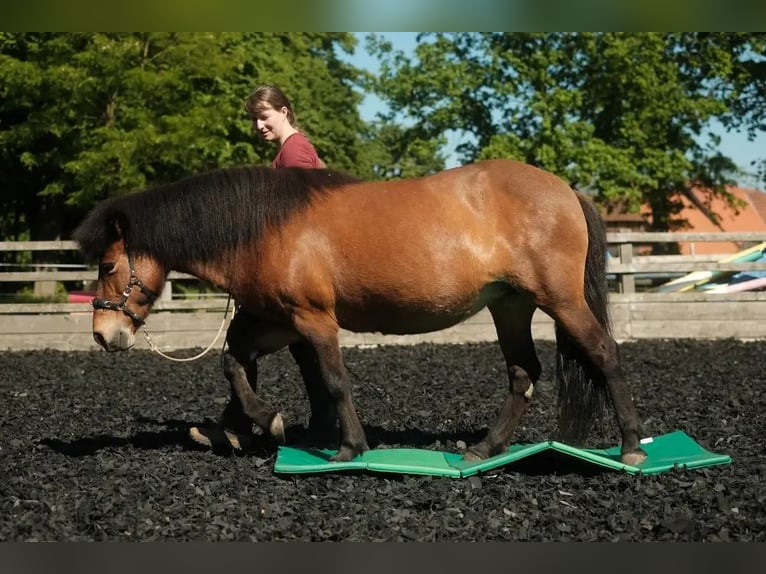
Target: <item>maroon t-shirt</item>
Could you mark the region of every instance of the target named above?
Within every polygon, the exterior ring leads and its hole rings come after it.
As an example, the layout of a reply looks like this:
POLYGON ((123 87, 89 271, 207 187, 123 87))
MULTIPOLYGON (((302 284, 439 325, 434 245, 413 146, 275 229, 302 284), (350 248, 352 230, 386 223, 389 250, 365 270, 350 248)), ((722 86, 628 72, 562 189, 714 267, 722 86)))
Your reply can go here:
POLYGON ((276 168, 283 167, 322 168, 326 166, 320 159, 315 149, 306 136, 298 131, 290 136, 281 146, 271 165, 276 168))

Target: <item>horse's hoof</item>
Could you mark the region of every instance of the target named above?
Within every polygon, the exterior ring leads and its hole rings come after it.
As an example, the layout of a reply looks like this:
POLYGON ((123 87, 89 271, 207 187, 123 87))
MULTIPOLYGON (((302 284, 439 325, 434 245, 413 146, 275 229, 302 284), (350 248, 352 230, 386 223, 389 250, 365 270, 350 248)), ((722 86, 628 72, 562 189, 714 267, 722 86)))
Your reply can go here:
POLYGON ((236 450, 248 450, 254 445, 254 435, 245 433, 239 434, 216 426, 210 427, 191 427, 188 432, 190 438, 198 444, 214 449, 219 448, 232 448, 236 450))
POLYGON ((336 454, 331 456, 329 459, 330 462, 347 462, 352 460, 355 456, 354 451, 347 452, 343 452, 343 450, 339 450, 336 454))
POLYGON ((284 423, 283 419, 280 413, 276 413, 271 422, 269 429, 270 435, 275 439, 277 443, 282 445, 286 443, 286 439, 284 423))
POLYGON ((463 460, 467 462, 476 462, 482 460, 483 460, 483 458, 477 454, 469 450, 463 454, 463 460))
POLYGON ((645 462, 647 455, 643 450, 639 449, 635 451, 626 452, 621 454, 621 463, 631 466, 639 466, 645 462))
POLYGON ((230 446, 234 449, 240 451, 251 449, 254 443, 254 438, 252 434, 238 434, 228 430, 224 430, 224 434, 230 446))
POLYGON ((485 443, 479 443, 475 445, 468 448, 463 454, 463 460, 469 462, 474 462, 484 460, 489 458, 489 447, 486 446, 485 443))
POLYGON ((342 445, 336 454, 331 456, 329 460, 332 462, 347 462, 352 460, 364 452, 369 449, 366 444, 359 448, 354 448, 342 445))
POLYGON ((203 446, 211 448, 218 448, 232 446, 231 441, 229 437, 229 433, 224 431, 221 427, 216 426, 206 427, 196 427, 190 427, 188 433, 190 438, 197 443, 203 446))
POLYGON ((208 434, 209 433, 208 429, 202 429, 198 427, 191 427, 188 432, 190 438, 197 443, 204 446, 209 447, 213 447, 212 442, 208 434))
POLYGON ((471 447, 463 453, 463 460, 467 462, 475 462, 484 460, 490 457, 481 450, 471 447))

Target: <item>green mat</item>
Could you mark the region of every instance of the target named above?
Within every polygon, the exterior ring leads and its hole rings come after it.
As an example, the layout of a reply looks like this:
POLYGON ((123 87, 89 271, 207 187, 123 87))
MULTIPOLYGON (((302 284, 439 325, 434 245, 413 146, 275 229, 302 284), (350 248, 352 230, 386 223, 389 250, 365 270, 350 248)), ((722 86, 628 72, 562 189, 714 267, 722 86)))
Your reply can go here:
POLYGON ((479 462, 465 462, 460 454, 420 449, 377 449, 367 451, 350 462, 330 462, 329 458, 336 450, 305 449, 280 446, 274 468, 276 473, 312 473, 356 470, 440 476, 463 478, 523 460, 541 453, 558 453, 576 461, 633 474, 656 474, 668 471, 676 467, 690 469, 731 463, 731 456, 708 452, 681 430, 671 433, 641 440, 642 446, 648 455, 646 461, 639 467, 627 465, 620 462, 620 447, 601 449, 576 448, 556 441, 513 445, 503 454, 479 462))

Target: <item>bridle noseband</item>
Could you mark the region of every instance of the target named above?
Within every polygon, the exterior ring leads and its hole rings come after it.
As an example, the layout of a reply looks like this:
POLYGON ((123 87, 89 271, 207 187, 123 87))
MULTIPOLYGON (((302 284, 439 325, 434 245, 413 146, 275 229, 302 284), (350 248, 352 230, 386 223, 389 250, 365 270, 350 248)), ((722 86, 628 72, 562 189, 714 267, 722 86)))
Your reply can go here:
POLYGON ((139 327, 144 324, 144 320, 140 318, 137 314, 127 307, 127 301, 132 292, 134 286, 138 287, 142 293, 148 297, 150 303, 157 299, 159 295, 157 293, 145 286, 143 282, 136 277, 132 256, 125 245, 125 250, 128 260, 130 271, 130 275, 128 283, 122 293, 120 300, 116 302, 96 297, 92 299, 91 304, 94 309, 103 309, 121 312, 130 317, 136 326, 139 327))

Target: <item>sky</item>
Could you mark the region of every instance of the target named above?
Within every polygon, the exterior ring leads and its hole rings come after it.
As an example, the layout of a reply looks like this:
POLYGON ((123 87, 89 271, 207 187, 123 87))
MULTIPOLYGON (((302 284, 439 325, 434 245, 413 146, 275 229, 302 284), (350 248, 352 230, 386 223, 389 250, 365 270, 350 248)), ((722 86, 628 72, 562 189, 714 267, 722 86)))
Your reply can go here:
MULTIPOLYGON (((750 161, 766 158, 766 134, 762 134, 753 141, 748 141, 747 136, 744 132, 736 133, 727 133, 719 126, 714 130, 721 138, 721 152, 731 158, 745 171, 752 171, 750 161)), ((374 72, 378 70, 377 59, 368 55, 365 49, 365 37, 370 33, 362 32, 356 32, 358 42, 354 55, 344 58, 356 67, 374 72)), ((417 32, 374 32, 392 43, 394 50, 399 50, 410 56, 414 54, 417 32)), ((368 95, 362 103, 359 110, 362 118, 367 121, 374 119, 376 113, 384 109, 385 105, 378 97, 368 95)), ((764 189, 764 184, 749 179, 740 181, 742 186, 764 189)), ((458 165, 457 156, 450 150, 447 155, 447 167, 453 167, 458 165)), ((448 137, 448 147, 454 148, 455 143, 453 138, 448 137)))

